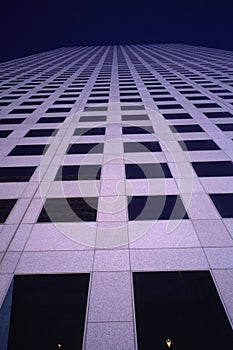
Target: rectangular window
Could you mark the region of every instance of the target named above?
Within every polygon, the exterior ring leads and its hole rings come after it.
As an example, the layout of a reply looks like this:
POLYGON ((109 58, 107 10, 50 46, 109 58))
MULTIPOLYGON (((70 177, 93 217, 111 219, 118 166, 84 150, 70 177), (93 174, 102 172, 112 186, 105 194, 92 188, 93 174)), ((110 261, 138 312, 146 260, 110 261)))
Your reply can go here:
POLYGON ((28 98, 31 99, 45 99, 51 96, 49 95, 34 95, 28 98))
POLYGON ((35 156, 45 154, 49 146, 50 145, 45 145, 41 144, 43 145, 18 145, 14 147, 12 151, 7 155, 9 156, 35 156))
POLYGON ((145 179, 154 178, 171 178, 172 176, 169 168, 167 164, 165 163, 157 163, 147 164, 141 163, 143 164, 125 164, 126 179, 140 179, 147 178, 145 179))
POLYGON ((13 131, 14 130, 0 130, 0 138, 5 138, 9 136, 13 131))
POLYGON ((86 136, 101 135, 105 135, 105 129, 104 127, 100 127, 98 128, 76 128, 74 132, 74 136, 86 136))
POLYGON ((163 114, 163 117, 168 120, 173 119, 192 119, 191 115, 187 113, 170 113, 166 114, 163 114))
POLYGON ((47 198, 45 203, 38 218, 37 222, 70 222, 91 221, 96 221, 97 212, 98 198, 97 197, 79 198, 75 198, 47 198))
POLYGON ((81 116, 79 121, 82 122, 105 122, 107 118, 106 116, 101 116, 102 115, 98 116, 81 116))
POLYGON ((97 106, 93 107, 89 106, 86 106, 84 109, 84 111, 89 111, 87 112, 96 111, 107 111, 108 107, 106 106, 97 106))
POLYGON ((20 124, 26 119, 24 118, 2 118, 4 119, 0 119, 0 124, 20 124))
POLYGON ((63 94, 58 97, 60 98, 78 98, 79 96, 79 94, 63 94))
POLYGON ((30 114, 34 112, 36 110, 34 109, 15 109, 11 111, 10 110, 9 114, 30 114))
POLYGON ((12 102, 1 102, 0 100, 0 107, 4 107, 7 106, 12 102))
POLYGON ((148 115, 144 114, 136 114, 134 115, 122 115, 122 121, 136 121, 145 120, 149 120, 149 119, 148 115))
POLYGON ((180 197, 181 196, 175 195, 160 195, 156 196, 136 196, 128 197, 128 213, 130 221, 135 220, 156 220, 154 219, 163 220, 188 219, 188 215, 180 197))
POLYGON ((233 124, 232 124, 226 123, 228 124, 215 124, 223 131, 233 131, 233 124))
POLYGON ((90 99, 86 102, 89 104, 97 104, 108 103, 108 99, 90 99))
POLYGON ((134 272, 133 275, 137 336, 138 350, 151 349, 168 349, 171 344, 170 349, 195 350, 204 350, 208 349, 215 350, 228 350, 232 340, 232 330, 224 309, 209 271, 171 271, 167 272, 134 272))
POLYGON ((74 349, 81 350, 82 348, 89 283, 89 273, 82 274, 26 275, 15 275, 13 283, 13 294, 10 313, 10 325, 8 345, 8 350, 21 349, 32 349, 36 350, 45 349, 74 349))
POLYGON ((133 103, 142 102, 142 99, 140 98, 121 98, 120 101, 122 103, 127 102, 128 103, 132 102, 133 103))
POLYGON ((205 115, 209 118, 229 118, 233 117, 233 113, 232 115, 230 112, 205 112, 204 115, 205 115))
POLYGON ((200 108, 220 108, 221 106, 215 103, 197 103, 199 104, 194 104, 195 107, 200 108))
POLYGON ((206 96, 187 96, 186 98, 190 101, 205 100, 209 100, 211 99, 206 96))
POLYGON ((34 172, 36 168, 37 167, 0 167, 0 182, 25 182, 29 181, 34 172))
POLYGON ((15 204, 17 200, 18 199, 0 199, 0 223, 4 223, 9 215, 15 204))
POLYGON ((128 110, 126 111, 131 110, 143 110, 146 108, 142 105, 135 105, 137 106, 132 105, 130 106, 121 106, 121 110, 128 110))
POLYGON ((125 153, 132 152, 161 152, 162 150, 160 146, 159 142, 155 141, 150 141, 152 142, 124 142, 124 151, 125 153))
POLYGON ((103 143, 79 143, 77 144, 70 144, 67 150, 66 154, 90 154, 103 153, 103 143))
POLYGON ((161 109, 183 109, 183 107, 179 104, 168 104, 166 105, 158 105, 158 108, 161 109))
POLYGON ((233 163, 230 161, 211 161, 207 162, 193 162, 192 165, 194 169, 199 177, 217 177, 222 176, 224 177, 229 176, 233 176, 233 163))
POLYGON ((199 91, 195 90, 183 90, 178 92, 185 95, 192 94, 196 94, 201 93, 199 91))
POLYGON ((153 91, 149 93, 153 96, 162 95, 170 95, 170 93, 166 91, 153 91))
POLYGON ((233 95, 219 95, 220 98, 224 99, 228 99, 232 100, 233 99, 233 95))
POLYGON ((149 134, 154 133, 153 127, 151 126, 146 126, 138 127, 134 126, 136 127, 122 127, 122 133, 125 134, 149 134))
POLYGON ((233 193, 222 193, 220 194, 209 194, 209 195, 222 218, 233 218, 233 205, 232 207, 233 199, 233 193))
POLYGON ((58 100, 53 103, 54 105, 61 104, 73 104, 77 101, 75 100, 58 100))
POLYGON ((65 117, 42 117, 36 122, 39 123, 61 123, 67 118, 65 117))
POLYGON ((204 130, 197 124, 191 124, 187 125, 171 125, 169 126, 172 131, 172 132, 177 133, 177 132, 181 133, 192 132, 190 133, 195 132, 204 132, 204 130))
POLYGON ((184 151, 194 151, 211 150, 220 150, 220 149, 214 141, 210 140, 189 140, 185 141, 178 141, 181 147, 184 151))
POLYGON ((156 102, 173 101, 176 101, 176 99, 172 97, 157 97, 152 99, 156 102))
POLYGON ((101 172, 101 165, 65 165, 60 167, 55 178, 55 181, 67 181, 86 180, 100 180, 101 172))
POLYGON ((45 112, 48 113, 61 113, 70 112, 71 108, 65 108, 67 107, 61 108, 62 107, 58 108, 50 108, 45 112))
POLYGON ((27 134, 23 137, 46 137, 55 136, 57 134, 58 130, 59 129, 32 129, 27 132, 27 134))
POLYGON ((21 106, 34 105, 40 105, 44 102, 42 101, 26 101, 20 104, 21 106))

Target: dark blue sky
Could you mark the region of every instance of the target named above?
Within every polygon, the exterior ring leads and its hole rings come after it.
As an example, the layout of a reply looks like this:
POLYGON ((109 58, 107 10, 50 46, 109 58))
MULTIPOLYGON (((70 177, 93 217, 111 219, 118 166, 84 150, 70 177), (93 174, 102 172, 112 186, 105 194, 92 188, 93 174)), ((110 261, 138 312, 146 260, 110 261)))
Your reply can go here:
POLYGON ((1 48, 0 61, 5 61, 10 59, 64 46, 89 45, 146 43, 163 43, 176 42, 213 47, 233 50, 233 0, 223 0, 219 1, 213 0, 159 0, 144 0, 140 1, 134 0, 88 0, 43 0, 39 1, 31 0, 8 0, 1 3, 0 23, 1 35, 1 48))

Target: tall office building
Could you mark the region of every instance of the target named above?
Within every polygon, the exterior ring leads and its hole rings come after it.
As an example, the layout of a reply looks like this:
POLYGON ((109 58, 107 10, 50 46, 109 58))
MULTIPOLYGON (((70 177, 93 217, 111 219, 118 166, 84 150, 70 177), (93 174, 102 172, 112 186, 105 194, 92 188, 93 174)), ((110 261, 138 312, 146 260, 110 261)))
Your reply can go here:
POLYGON ((0 350, 75 349, 95 350, 194 349, 229 349, 232 345, 233 293, 233 53, 228 51, 175 44, 94 47, 65 47, 0 64, 0 138, 0 221, 0 350))

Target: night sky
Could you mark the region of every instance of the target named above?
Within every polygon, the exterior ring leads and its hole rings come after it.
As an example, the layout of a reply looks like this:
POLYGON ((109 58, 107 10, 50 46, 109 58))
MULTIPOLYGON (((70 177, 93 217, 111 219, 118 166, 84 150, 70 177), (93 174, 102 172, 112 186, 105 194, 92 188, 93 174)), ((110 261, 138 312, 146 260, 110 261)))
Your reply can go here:
POLYGON ((141 1, 133 0, 56 0, 30 0, 6 0, 1 2, 0 22, 1 36, 1 47, 0 62, 64 46, 94 45, 158 43, 168 43, 175 42, 233 50, 233 0, 223 0, 219 1, 213 0, 145 0, 141 1))

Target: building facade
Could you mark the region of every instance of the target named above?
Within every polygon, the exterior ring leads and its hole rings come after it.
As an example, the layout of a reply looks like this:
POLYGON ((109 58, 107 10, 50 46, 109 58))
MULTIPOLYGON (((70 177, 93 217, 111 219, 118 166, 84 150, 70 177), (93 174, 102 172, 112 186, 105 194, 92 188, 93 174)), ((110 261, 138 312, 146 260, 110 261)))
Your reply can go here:
POLYGON ((233 308, 233 64, 233 52, 178 44, 89 47, 65 47, 0 64, 0 145, 0 303, 2 307, 0 315, 2 349, 45 349, 85 349, 90 350, 135 349, 220 349, 228 349, 232 336, 233 308))

